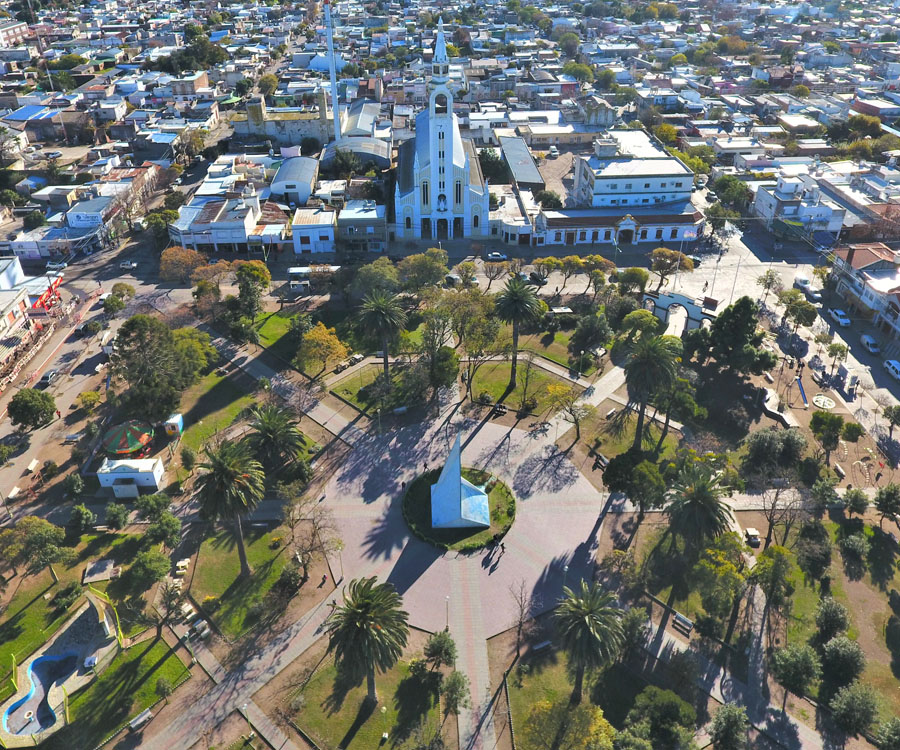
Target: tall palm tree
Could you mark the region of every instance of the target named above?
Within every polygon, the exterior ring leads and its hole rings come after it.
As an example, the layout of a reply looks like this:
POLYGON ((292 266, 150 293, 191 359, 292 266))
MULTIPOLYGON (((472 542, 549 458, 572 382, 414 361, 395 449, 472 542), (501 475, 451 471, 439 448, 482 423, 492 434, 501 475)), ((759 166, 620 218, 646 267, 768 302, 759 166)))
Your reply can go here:
POLYGON ((711 468, 702 464, 694 462, 688 464, 682 471, 673 485, 671 492, 672 500, 666 510, 669 520, 669 531, 684 540, 689 548, 697 549, 705 542, 726 532, 730 528, 731 510, 721 499, 726 490, 721 486, 721 475, 713 473, 711 468))
POLYGON ((221 520, 232 519, 234 523, 242 576, 248 577, 252 574, 245 551, 241 521, 241 517, 253 511, 264 495, 265 474, 262 465, 252 457, 246 443, 225 440, 217 447, 205 449, 207 460, 199 465, 205 472, 198 478, 198 496, 202 517, 209 520, 221 520))
POLYGON ((389 345, 391 341, 404 327, 407 321, 407 315, 400 305, 398 297, 380 290, 374 290, 363 299, 360 311, 360 321, 363 327, 379 336, 381 341, 384 360, 384 378, 389 379, 389 345))
POLYGON ((615 594, 605 590, 596 581, 589 586, 586 581, 581 581, 580 591, 576 592, 564 586, 563 594, 554 616, 563 646, 575 671, 574 686, 571 701, 576 704, 581 701, 585 670, 603 667, 615 660, 622 646, 624 638, 621 622, 623 612, 615 603, 615 594))
POLYGON ((338 667, 353 677, 365 676, 367 683, 367 700, 377 703, 375 680, 376 669, 382 673, 395 665, 407 643, 408 631, 408 613, 401 609, 402 599, 393 586, 388 583, 377 584, 375 577, 351 580, 343 597, 343 605, 337 608, 328 618, 326 627, 329 637, 329 651, 333 651, 338 667))
POLYGON ((276 404, 257 404, 251 410, 251 430, 246 439, 254 454, 266 468, 277 469, 286 462, 294 462, 306 444, 305 437, 299 428, 299 424, 289 409, 276 404))
POLYGON ((682 352, 681 340, 671 336, 642 336, 633 346, 628 356, 624 369, 630 399, 639 404, 638 417, 633 447, 636 451, 640 449, 647 405, 652 393, 657 390, 670 388, 676 379, 678 363, 682 352))
POLYGON ((533 288, 519 277, 512 277, 507 282, 503 290, 497 295, 495 309, 498 316, 501 320, 512 325, 512 354, 509 390, 513 390, 516 386, 518 342, 520 325, 535 320, 540 314, 540 302, 533 288))

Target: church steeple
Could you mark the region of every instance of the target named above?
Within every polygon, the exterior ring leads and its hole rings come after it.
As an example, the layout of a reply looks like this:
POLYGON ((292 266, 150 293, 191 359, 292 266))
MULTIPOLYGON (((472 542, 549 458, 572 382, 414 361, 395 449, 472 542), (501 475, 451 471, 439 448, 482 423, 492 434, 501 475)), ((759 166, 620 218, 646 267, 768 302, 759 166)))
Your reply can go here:
POLYGON ((442 18, 439 18, 432 62, 432 85, 446 84, 449 80, 449 59, 447 54, 443 23, 442 18))

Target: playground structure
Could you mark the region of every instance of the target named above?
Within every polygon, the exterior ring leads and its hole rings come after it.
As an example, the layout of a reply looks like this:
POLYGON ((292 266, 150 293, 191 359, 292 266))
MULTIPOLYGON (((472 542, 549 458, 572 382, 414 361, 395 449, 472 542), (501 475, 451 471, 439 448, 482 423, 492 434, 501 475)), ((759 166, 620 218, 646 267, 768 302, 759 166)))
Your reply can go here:
POLYGON ((679 306, 685 310, 686 315, 685 330, 689 330, 709 325, 717 317, 706 309, 714 310, 713 300, 699 300, 686 295, 673 292, 644 292, 642 304, 643 308, 651 311, 655 316, 668 324, 671 309, 679 306))

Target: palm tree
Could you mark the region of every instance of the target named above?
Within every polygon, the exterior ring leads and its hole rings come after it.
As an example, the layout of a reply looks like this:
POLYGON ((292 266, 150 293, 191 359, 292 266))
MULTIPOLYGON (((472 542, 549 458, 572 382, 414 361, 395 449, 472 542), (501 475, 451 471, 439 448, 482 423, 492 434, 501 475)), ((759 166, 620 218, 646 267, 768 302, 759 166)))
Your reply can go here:
POLYGON ((671 388, 677 378, 677 367, 682 351, 680 339, 669 336, 642 336, 633 346, 628 356, 624 369, 630 399, 639 403, 638 418, 633 446, 636 451, 640 449, 647 405, 650 397, 655 390, 671 388))
POLYGON ((536 319, 540 313, 540 303, 534 289, 519 277, 512 277, 507 282, 504 289, 497 295, 495 309, 498 316, 501 320, 512 325, 512 353, 510 379, 508 388, 511 392, 516 386, 518 341, 520 324, 530 322, 536 319))
POLYGON ((246 439, 256 457, 268 468, 277 469, 285 462, 294 462, 305 446, 306 440, 299 428, 299 424, 287 408, 274 404, 257 404, 250 411, 251 420, 250 424, 251 430, 246 439))
POLYGON ((666 510, 669 520, 669 531, 684 540, 689 548, 697 548, 704 542, 725 533, 730 528, 731 510, 721 499, 725 491, 721 484, 721 474, 713 474, 712 469, 702 464, 695 462, 687 465, 682 471, 673 485, 671 492, 672 500, 666 510))
POLYGON ((568 587, 564 587, 562 597, 554 615, 559 633, 570 663, 575 669, 574 689, 571 698, 572 703, 581 703, 584 673, 586 669, 600 668, 614 661, 622 646, 624 638, 621 622, 623 611, 615 605, 615 594, 605 590, 596 582, 588 586, 587 581, 582 581, 578 594, 568 587))
POLYGON ((381 341, 384 360, 384 370, 385 380, 389 379, 389 345, 391 340, 405 327, 407 320, 406 314, 400 305, 398 297, 380 290, 374 290, 364 298, 360 310, 360 321, 364 329, 371 331, 378 335, 381 341))
POLYGON ((375 577, 351 580, 343 597, 343 605, 337 608, 328 618, 326 627, 329 637, 329 651, 333 651, 338 668, 352 677, 365 676, 367 683, 367 700, 376 703, 375 671, 383 672, 393 667, 400 657, 407 642, 408 632, 408 613, 401 609, 402 599, 393 586, 388 583, 377 584, 375 577))
POLYGON ((246 443, 225 440, 217 447, 204 450, 208 460, 199 465, 206 472, 198 478, 198 495, 202 517, 209 520, 233 519, 241 567, 241 575, 247 577, 252 574, 246 555, 240 518, 252 511, 262 499, 264 493, 265 475, 262 465, 252 457, 246 443))

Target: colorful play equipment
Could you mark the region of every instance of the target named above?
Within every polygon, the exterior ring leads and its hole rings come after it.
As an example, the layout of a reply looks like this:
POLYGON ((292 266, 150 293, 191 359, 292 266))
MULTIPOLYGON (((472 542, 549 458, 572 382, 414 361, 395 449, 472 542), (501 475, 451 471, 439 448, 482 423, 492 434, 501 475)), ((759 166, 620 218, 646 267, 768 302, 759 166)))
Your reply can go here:
POLYGON ((103 450, 111 457, 126 458, 134 458, 141 457, 149 451, 154 435, 153 427, 148 423, 141 420, 130 420, 113 427, 107 431, 103 438, 102 443, 103 450))

